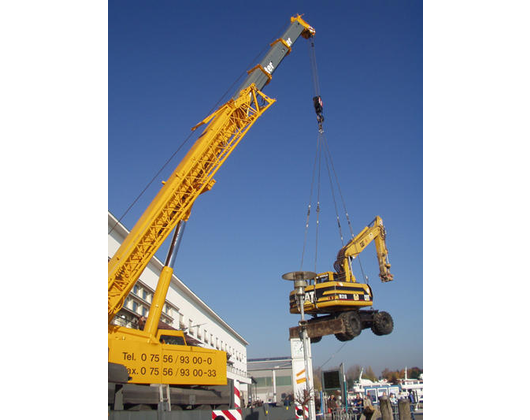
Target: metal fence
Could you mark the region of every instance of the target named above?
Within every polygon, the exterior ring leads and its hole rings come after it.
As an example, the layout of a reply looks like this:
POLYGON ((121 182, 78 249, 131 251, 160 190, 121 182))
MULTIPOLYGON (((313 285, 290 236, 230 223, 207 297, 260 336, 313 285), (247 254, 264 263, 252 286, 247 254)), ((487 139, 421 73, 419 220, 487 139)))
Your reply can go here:
MULTIPOLYGON (((317 420, 360 420, 362 415, 363 410, 361 406, 358 408, 350 408, 347 410, 343 409, 337 410, 332 413, 321 414, 317 414, 317 420)), ((415 411, 416 404, 410 403, 411 417, 412 420, 423 420, 423 413, 415 411)), ((398 404, 391 404, 393 420, 398 420, 400 419, 399 415, 398 404)))
MULTIPOLYGON (((212 420, 212 410, 192 410, 161 412, 156 410, 148 411, 117 411, 111 410, 109 413, 109 420, 212 420)), ((294 405, 287 407, 263 407, 242 409, 242 420, 297 420, 294 405)), ((344 410, 338 410, 332 413, 322 414, 317 414, 317 420, 361 420, 362 408, 350 408, 348 411, 344 410)), ((392 405, 393 420, 399 420, 399 413, 397 405, 392 405)), ((411 411, 411 420, 422 420, 424 415, 411 411)), ((411 404, 412 411, 415 405, 411 404)))

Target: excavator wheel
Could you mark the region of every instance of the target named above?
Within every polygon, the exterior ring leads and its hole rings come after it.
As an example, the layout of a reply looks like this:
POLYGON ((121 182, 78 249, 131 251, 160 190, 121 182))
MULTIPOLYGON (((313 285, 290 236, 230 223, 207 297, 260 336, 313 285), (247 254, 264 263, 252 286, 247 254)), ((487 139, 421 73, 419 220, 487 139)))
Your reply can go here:
POLYGON ((357 311, 349 311, 347 312, 343 312, 338 316, 343 319, 346 328, 346 332, 342 333, 335 334, 335 337, 340 341, 347 341, 351 340, 360 334, 362 330, 362 324, 361 319, 357 311))
POLYGON ((322 339, 321 335, 320 337, 316 337, 310 338, 310 341, 312 344, 320 342, 322 339))
POLYGON ((379 336, 386 335, 390 334, 393 330, 393 320, 390 314, 386 312, 382 311, 376 313, 373 318, 373 321, 371 329, 374 334, 379 336))

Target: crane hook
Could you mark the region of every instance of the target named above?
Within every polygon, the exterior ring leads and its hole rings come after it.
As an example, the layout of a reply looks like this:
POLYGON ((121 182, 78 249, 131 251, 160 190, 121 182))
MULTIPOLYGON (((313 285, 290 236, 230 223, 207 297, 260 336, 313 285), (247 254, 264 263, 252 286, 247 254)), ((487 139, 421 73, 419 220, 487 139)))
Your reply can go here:
POLYGON ((317 121, 319 125, 319 131, 323 133, 322 124, 324 122, 323 107, 323 102, 321 96, 316 96, 314 97, 313 98, 313 103, 317 117, 317 121))

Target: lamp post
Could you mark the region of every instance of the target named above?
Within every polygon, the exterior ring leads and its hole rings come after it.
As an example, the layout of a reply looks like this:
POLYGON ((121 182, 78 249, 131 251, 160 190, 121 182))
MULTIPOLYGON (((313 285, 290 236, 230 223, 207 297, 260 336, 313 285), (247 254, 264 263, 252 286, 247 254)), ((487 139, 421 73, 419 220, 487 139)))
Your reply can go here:
POLYGON ((310 341, 307 332, 307 322, 304 317, 305 289, 308 280, 316 278, 317 274, 313 272, 302 271, 286 273, 282 276, 283 280, 294 281, 294 289, 301 316, 299 323, 301 333, 300 336, 303 346, 304 361, 306 385, 306 390, 309 397, 308 410, 309 420, 316 420, 312 375, 309 369, 309 351, 310 341))

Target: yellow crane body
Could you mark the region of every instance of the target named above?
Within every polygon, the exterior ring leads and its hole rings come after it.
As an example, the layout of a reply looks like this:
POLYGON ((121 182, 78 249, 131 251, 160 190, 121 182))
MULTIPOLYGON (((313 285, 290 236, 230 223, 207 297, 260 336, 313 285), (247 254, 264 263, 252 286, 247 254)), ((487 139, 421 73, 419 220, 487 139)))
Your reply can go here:
POLYGON ((179 222, 188 218, 194 201, 202 193, 210 189, 214 182, 214 175, 257 119, 273 104, 274 100, 268 97, 251 85, 242 91, 239 98, 230 100, 215 112, 192 129, 207 124, 202 134, 172 174, 109 262, 108 314, 109 320, 109 362, 125 365, 130 373, 130 383, 153 383, 215 385, 226 383, 226 352, 182 345, 169 345, 159 342, 160 334, 175 334, 174 330, 158 330, 160 316, 170 285, 174 269, 167 266, 163 268, 151 305, 148 317, 143 331, 111 325, 111 321, 120 309, 139 276, 160 246, 179 222))
POLYGON ((109 364, 126 366, 129 377, 128 383, 149 384, 199 385, 224 385, 227 381, 227 352, 187 345, 183 331, 159 328, 160 317, 173 274, 174 249, 172 244, 167 261, 161 273, 143 331, 114 325, 113 321, 143 271, 172 231, 176 231, 175 239, 179 237, 184 224, 189 218, 192 206, 199 195, 211 189, 215 182, 213 177, 256 121, 275 101, 260 91, 272 78, 273 73, 286 55, 290 53, 292 45, 299 36, 310 39, 316 31, 299 16, 291 18, 291 23, 280 39, 271 44, 270 50, 258 65, 249 71, 248 75, 233 97, 197 125, 192 130, 205 125, 203 132, 160 190, 108 263, 108 340, 109 364))
POLYGON ((227 383, 226 358, 226 352, 186 345, 184 333, 178 330, 158 330, 157 334, 153 336, 143 331, 122 327, 113 327, 109 332, 109 362, 124 365, 127 369, 130 378, 129 383, 148 384, 212 385, 223 385, 227 383))

